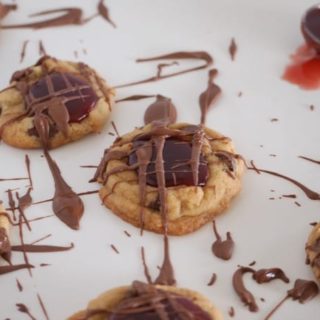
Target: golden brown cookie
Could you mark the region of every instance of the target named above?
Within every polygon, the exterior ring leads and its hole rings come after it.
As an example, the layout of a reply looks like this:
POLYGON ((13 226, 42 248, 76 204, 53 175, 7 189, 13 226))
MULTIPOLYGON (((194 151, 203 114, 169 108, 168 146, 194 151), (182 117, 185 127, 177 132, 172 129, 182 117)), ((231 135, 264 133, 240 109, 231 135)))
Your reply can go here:
POLYGON ((308 261, 309 261, 315 275, 318 280, 320 281, 320 223, 318 223, 313 229, 310 235, 309 236, 306 246, 306 250, 308 261))
POLYGON ((161 122, 147 125, 117 139, 110 149, 106 150, 95 177, 102 185, 100 196, 104 204, 122 219, 138 227, 159 233, 164 233, 163 224, 167 224, 168 234, 175 235, 181 235, 193 232, 214 218, 228 207, 233 197, 240 191, 241 185, 240 180, 244 170, 244 163, 241 157, 236 154, 231 140, 215 131, 201 126, 195 126, 183 123, 164 126, 161 122), (163 219, 163 211, 167 223, 163 219), (163 148, 161 153, 158 148, 163 148))
POLYGON ((180 312, 184 310, 193 311, 193 315, 196 315, 195 320, 223 320, 222 316, 219 310, 217 310, 207 298, 196 292, 188 289, 183 289, 167 286, 153 286, 136 281, 130 286, 128 286, 111 289, 90 302, 86 310, 81 311, 67 319, 70 320, 108 320, 125 320, 123 316, 125 313, 129 316, 128 319, 145 319, 141 310, 148 311, 155 316, 151 319, 155 319, 157 314, 155 306, 166 306, 168 311, 174 312, 178 310, 180 312), (137 310, 141 304, 140 312, 137 310), (154 301, 153 305, 150 301, 154 301))
POLYGON ((101 131, 111 111, 112 101, 114 92, 96 72, 85 64, 62 61, 46 56, 38 61, 35 65, 23 70, 14 73, 9 87, 0 92, 0 133, 4 142, 17 148, 37 148, 41 147, 37 126, 40 125, 46 129, 50 149, 79 139, 90 133, 101 131))

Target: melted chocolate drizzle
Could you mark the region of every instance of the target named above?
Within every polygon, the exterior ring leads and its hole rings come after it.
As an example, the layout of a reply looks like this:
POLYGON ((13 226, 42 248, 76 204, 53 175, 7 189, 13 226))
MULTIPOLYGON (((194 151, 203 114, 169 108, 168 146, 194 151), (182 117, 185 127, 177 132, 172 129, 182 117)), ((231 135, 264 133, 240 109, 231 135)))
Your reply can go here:
POLYGON ((29 42, 29 40, 25 40, 22 45, 22 47, 20 55, 20 62, 21 64, 24 60, 26 53, 27 46, 29 42))
POLYGON ((98 11, 100 16, 102 17, 110 24, 115 28, 117 27, 110 17, 108 8, 106 6, 104 3, 104 0, 100 0, 98 4, 98 11))
POLYGON ((1 266, 0 267, 0 275, 1 275, 17 271, 23 269, 27 269, 34 268, 34 266, 30 264, 21 264, 17 265, 1 266))
POLYGON ((233 278, 233 287, 243 303, 247 306, 248 306, 250 311, 253 312, 257 312, 258 310, 258 305, 257 305, 254 297, 251 292, 248 291, 245 287, 243 281, 243 275, 246 273, 253 273, 253 275, 255 271, 251 268, 247 267, 241 267, 234 273, 233 278))
POLYGON ((68 251, 74 248, 74 245, 72 244, 69 246, 65 247, 61 246, 45 245, 25 244, 21 245, 16 245, 12 246, 12 251, 25 252, 38 253, 42 253, 57 252, 68 251))
POLYGON ((159 70, 159 64, 157 69, 158 71, 156 75, 146 79, 132 82, 126 84, 115 86, 115 88, 121 88, 146 83, 153 82, 168 78, 199 70, 204 69, 211 65, 213 61, 212 57, 205 51, 193 51, 187 52, 179 51, 181 52, 176 52, 158 56, 149 58, 138 59, 135 61, 139 63, 141 62, 145 62, 161 60, 183 60, 187 59, 200 60, 205 62, 199 66, 171 73, 164 75, 162 73, 160 68, 159 70))
POLYGON ((279 279, 286 283, 289 283, 289 279, 285 274, 280 268, 274 268, 262 269, 255 271, 254 269, 247 267, 241 267, 233 274, 233 287, 243 303, 249 307, 250 312, 257 312, 259 309, 255 299, 252 293, 248 291, 244 285, 243 280, 243 275, 246 273, 252 273, 252 277, 256 282, 260 284, 269 282, 275 280, 279 279))
POLYGON ((73 230, 79 230, 79 223, 84 211, 83 203, 81 199, 71 188, 65 181, 62 176, 59 168, 56 163, 51 157, 48 151, 44 148, 44 153, 46 158, 54 180, 55 186, 55 193, 53 198, 52 207, 55 214, 58 218, 73 230))
POLYGON ((165 124, 169 125, 175 123, 177 118, 177 112, 175 106, 172 104, 171 99, 165 97, 160 95, 156 95, 156 101, 147 108, 144 115, 144 122, 146 125, 151 123, 155 121, 161 121, 165 124))
POLYGON ((314 200, 320 200, 320 194, 310 189, 301 183, 291 178, 276 172, 268 170, 261 169, 254 166, 250 167, 246 167, 250 170, 253 170, 257 172, 258 173, 266 173, 283 179, 288 181, 292 183, 301 189, 309 199, 314 200))
POLYGON ((299 158, 306 160, 313 163, 318 164, 320 165, 320 160, 316 160, 308 157, 303 156, 299 156, 299 158))
POLYGON ((221 259, 226 260, 230 260, 232 256, 234 250, 234 246, 235 244, 233 240, 230 232, 227 232, 227 239, 223 241, 220 235, 217 230, 215 221, 213 221, 213 227, 214 233, 216 237, 216 241, 212 244, 212 251, 215 256, 221 259))
POLYGON ((133 96, 124 97, 126 98, 119 99, 115 101, 116 103, 130 101, 136 101, 150 98, 158 96, 159 95, 131 95, 133 96))
POLYGON ((319 294, 319 290, 318 286, 314 281, 310 281, 301 279, 297 279, 294 284, 294 286, 292 289, 288 290, 287 294, 271 311, 264 319, 265 320, 269 320, 272 316, 282 305, 282 304, 290 298, 292 298, 294 301, 297 300, 301 303, 305 303, 307 301, 312 299, 319 294))

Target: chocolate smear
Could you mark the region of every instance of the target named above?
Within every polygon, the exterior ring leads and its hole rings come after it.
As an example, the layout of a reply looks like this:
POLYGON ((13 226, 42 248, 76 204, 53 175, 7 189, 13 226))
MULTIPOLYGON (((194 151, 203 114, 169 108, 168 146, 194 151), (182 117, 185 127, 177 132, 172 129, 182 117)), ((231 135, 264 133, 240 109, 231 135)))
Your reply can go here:
POLYGON ((291 178, 276 172, 268 170, 261 169, 254 166, 251 167, 246 167, 250 170, 253 170, 259 173, 266 173, 283 179, 288 181, 292 183, 301 189, 309 199, 314 200, 320 200, 320 194, 306 187, 306 186, 299 182, 291 178))
POLYGON ((40 295, 39 294, 38 292, 37 297, 38 301, 44 316, 45 316, 45 319, 48 320, 49 320, 49 318, 47 310, 43 301, 40 295))
MULTIPOLYGON (((11 11, 13 11, 17 9, 17 5, 14 4, 10 5, 8 4, 4 4, 0 3, 0 20, 1 20, 7 16, 11 11)), ((1 27, 2 29, 2 26, 1 27)))
POLYGON ((258 283, 260 284, 269 282, 273 280, 279 279, 286 283, 289 283, 290 280, 289 279, 285 274, 283 270, 279 268, 270 268, 268 269, 262 269, 255 271, 253 275, 253 279, 258 283))
POLYGON ((46 16, 54 14, 61 14, 58 17, 45 20, 38 22, 29 23, 21 24, 5 25, 1 25, 1 29, 18 29, 22 28, 39 29, 64 26, 71 25, 82 25, 82 10, 79 8, 62 8, 60 9, 56 9, 38 12, 30 15, 31 18, 35 17, 39 17, 46 16))
POLYGON ((29 40, 25 40, 22 45, 22 47, 20 55, 20 62, 21 64, 24 60, 26 53, 27 46, 29 42, 29 40))
POLYGON ((299 158, 309 161, 316 164, 320 164, 320 160, 316 160, 308 157, 303 156, 299 156, 299 158))
MULTIPOLYGON (((158 73, 154 76, 143 80, 136 81, 121 85, 115 86, 115 88, 121 88, 146 83, 153 82, 172 77, 195 71, 207 68, 209 66, 213 63, 213 60, 209 53, 202 51, 189 51, 191 52, 183 51, 176 52, 158 56, 149 58, 138 59, 135 61, 139 63, 142 62, 146 62, 162 60, 184 60, 188 59, 205 61, 199 66, 171 73, 164 75, 158 73)), ((159 70, 159 68, 156 69, 159 70)))
POLYGON ((103 18, 110 24, 115 28, 116 28, 116 26, 114 22, 112 21, 110 17, 108 8, 105 6, 104 1, 105 0, 100 0, 98 4, 98 9, 99 15, 103 18))
POLYGON ((233 287, 243 303, 247 306, 248 306, 250 311, 252 312, 256 312, 258 311, 258 307, 256 303, 255 299, 251 292, 248 291, 245 287, 243 281, 243 275, 246 273, 250 273, 254 274, 255 272, 252 268, 246 267, 241 267, 234 273, 233 278, 233 287))
POLYGON ((70 246, 66 247, 61 246, 45 245, 25 244, 21 245, 16 245, 12 246, 12 251, 24 252, 35 253, 44 253, 57 252, 68 251, 74 248, 74 246, 72 243, 70 246))
POLYGON ((215 284, 214 283, 216 282, 217 277, 216 273, 213 273, 207 285, 207 286, 211 286, 215 284))
POLYGON ((199 100, 200 107, 201 111, 201 125, 205 124, 206 120, 207 113, 210 107, 213 103, 213 102, 217 100, 221 93, 221 88, 217 85, 214 82, 214 78, 217 76, 218 72, 216 69, 211 69, 208 74, 209 76, 207 89, 200 95, 199 100))
POLYGON ((229 46, 229 53, 232 61, 236 60, 235 59, 236 54, 238 49, 237 45, 235 41, 235 38, 232 38, 229 46))
POLYGON ((58 218, 73 230, 79 230, 79 223, 84 211, 83 203, 79 196, 77 195, 65 181, 62 176, 59 168, 56 163, 51 157, 48 151, 45 148, 44 153, 46 158, 54 180, 55 186, 55 193, 53 198, 52 207, 55 214, 58 218))
POLYGON ((25 313, 29 318, 29 319, 33 320, 37 320, 31 313, 27 306, 21 303, 18 303, 16 304, 18 311, 22 312, 20 313, 25 313))
POLYGON ((265 320, 269 320, 274 314, 282 305, 282 304, 290 298, 292 298, 294 301, 297 300, 302 304, 318 295, 319 291, 318 285, 313 281, 304 280, 300 279, 297 279, 294 284, 293 288, 287 291, 287 295, 278 303, 264 319, 265 320))
POLYGON ((144 117, 144 122, 146 125, 152 123, 150 122, 159 121, 163 122, 163 124, 167 125, 175 123, 177 118, 177 111, 170 99, 160 95, 156 95, 156 101, 149 106, 145 112, 144 117))
POLYGON ((216 240, 212 245, 212 251, 215 256, 221 259, 226 260, 230 260, 232 256, 234 249, 235 244, 233 240, 230 232, 227 232, 227 238, 226 240, 222 240, 220 235, 217 230, 215 221, 213 221, 213 228, 216 239, 216 240))

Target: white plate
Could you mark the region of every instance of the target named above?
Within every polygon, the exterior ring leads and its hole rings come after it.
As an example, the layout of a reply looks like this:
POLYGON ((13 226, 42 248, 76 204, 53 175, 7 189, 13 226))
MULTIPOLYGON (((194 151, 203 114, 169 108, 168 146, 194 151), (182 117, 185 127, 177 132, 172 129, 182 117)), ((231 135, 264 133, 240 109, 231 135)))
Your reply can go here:
MULTIPOLYGON (((299 154, 318 159, 320 138, 319 127, 320 108, 318 91, 303 91, 281 80, 281 75, 290 55, 303 41, 299 29, 300 18, 305 10, 314 3, 310 0, 299 1, 279 0, 260 1, 250 0, 235 1, 201 0, 151 1, 145 0, 110 0, 106 3, 117 26, 116 30, 99 17, 85 26, 75 26, 34 31, 30 30, 0 31, 1 88, 6 86, 13 71, 33 64, 38 58, 38 41, 42 40, 48 53, 62 59, 74 60, 74 51, 79 51, 79 59, 97 69, 113 85, 144 78, 154 74, 155 63, 136 64, 134 59, 183 50, 205 50, 212 54, 220 73, 216 81, 223 88, 223 96, 208 115, 207 125, 233 138, 238 151, 248 160, 253 159, 257 166, 280 172, 295 178, 315 190, 320 191, 319 166, 296 158, 299 154), (235 37, 239 49, 234 63, 229 59, 228 48, 231 37, 235 37), (30 40, 24 62, 19 64, 21 46, 24 40, 30 40), (312 113, 309 108, 310 103, 317 106, 312 113), (279 122, 271 122, 270 118, 278 118, 279 122), (87 49, 87 56, 81 51, 87 49), (239 98, 238 91, 244 92, 239 98)), ((171 239, 172 257, 179 286, 195 289, 208 296, 222 311, 227 319, 229 306, 235 307, 236 319, 262 319, 292 286, 296 278, 315 279, 305 261, 304 245, 311 228, 309 223, 319 219, 319 202, 310 200, 295 186, 281 179, 248 171, 243 180, 243 191, 225 215, 217 218, 217 225, 221 233, 231 231, 236 243, 236 251, 231 261, 225 262, 213 257, 210 248, 214 238, 210 224, 191 235, 171 239), (255 268, 282 267, 292 281, 289 285, 277 281, 264 285, 258 285, 245 276, 245 282, 257 298, 260 313, 250 313, 242 304, 234 292, 231 281, 238 264, 246 265, 254 260, 258 261, 255 268), (210 288, 206 285, 214 271, 218 276, 216 284, 210 288), (278 199, 281 194, 297 193, 297 199, 278 199), (295 200, 300 203, 301 207, 294 205, 295 200)), ((154 276, 162 259, 162 237, 146 232, 141 239, 137 229, 119 219, 103 207, 96 194, 83 197, 86 209, 79 232, 71 231, 55 217, 33 223, 32 233, 25 232, 27 243, 49 233, 53 236, 42 243, 64 245, 75 242, 75 249, 68 252, 45 254, 29 254, 30 262, 37 266, 41 263, 51 263, 49 267, 36 267, 31 278, 25 270, 0 277, 0 319, 23 319, 27 317, 16 310, 16 303, 25 303, 37 319, 44 319, 36 295, 40 293, 51 319, 62 319, 85 306, 89 300, 109 288, 144 279, 140 253, 141 244, 145 245, 148 263, 154 276), (19 293, 16 284, 17 277, 25 289, 19 293), (121 253, 117 255, 110 247, 113 243, 121 253), (129 239, 124 233, 125 229, 133 235, 129 239)), ((92 136, 53 151, 52 155, 58 162, 65 178, 77 192, 99 189, 99 185, 87 183, 94 171, 79 166, 97 164, 104 150, 114 139, 106 133, 113 130, 110 122, 99 136, 92 136)), ((178 109, 178 120, 199 123, 198 95, 206 88, 207 71, 199 71, 159 82, 118 90, 118 99, 133 94, 150 94, 159 93, 172 98, 178 109)), ((25 176, 24 155, 30 155, 35 188, 32 194, 34 201, 50 198, 53 193, 53 181, 41 151, 26 151, 14 149, 2 143, 0 147, 0 178, 6 177, 25 176)), ((119 103, 114 109, 111 119, 115 122, 121 135, 143 124, 143 114, 150 101, 119 103)), ((320 312, 319 297, 303 305, 288 300, 272 319, 317 319, 320 312)), ((4 22, 28 21, 27 14, 63 5, 52 0, 43 2, 18 1, 19 11, 9 15, 4 22)), ((63 1, 64 6, 80 6, 88 16, 95 12, 95 1, 63 1)), ((51 213, 50 204, 33 205, 25 212, 29 218, 51 213)), ((26 182, 0 182, 1 197, 6 202, 4 190, 19 187, 24 193, 26 182)), ((22 254, 14 253, 13 263, 23 263, 22 254)), ((18 229, 13 230, 13 242, 18 244, 18 229)))

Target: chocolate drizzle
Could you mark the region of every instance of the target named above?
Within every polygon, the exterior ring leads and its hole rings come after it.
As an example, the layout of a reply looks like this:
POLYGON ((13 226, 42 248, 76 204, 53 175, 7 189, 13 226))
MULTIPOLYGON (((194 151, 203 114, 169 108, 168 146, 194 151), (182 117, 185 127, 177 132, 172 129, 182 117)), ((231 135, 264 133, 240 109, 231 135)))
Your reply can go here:
POLYGON ((215 221, 213 221, 213 227, 214 233, 216 237, 216 241, 212 244, 212 251, 215 256, 221 259, 226 260, 230 260, 232 256, 234 250, 234 246, 235 244, 233 240, 230 232, 227 232, 227 239, 223 241, 220 235, 217 230, 215 221))
POLYGON ((305 303, 307 301, 312 299, 319 294, 319 289, 317 284, 313 281, 304 280, 300 279, 297 279, 294 284, 294 286, 292 289, 288 290, 287 294, 271 311, 264 319, 265 320, 269 320, 272 316, 282 305, 282 304, 290 298, 295 301, 296 300, 297 300, 301 303, 305 303))
POLYGON ((105 6, 104 1, 105 0, 100 0, 98 4, 98 11, 100 16, 102 17, 110 24, 115 28, 116 28, 116 26, 114 22, 112 21, 110 17, 108 8, 105 6))
POLYGON ((36 22, 21 24, 5 25, 1 25, 1 29, 18 29, 22 28, 39 29, 64 26, 69 25, 78 25, 82 24, 82 10, 79 8, 63 8, 59 9, 56 9, 43 11, 32 14, 30 17, 39 17, 46 16, 54 14, 61 14, 58 17, 45 20, 40 22, 36 22))
POLYGON ((156 75, 146 79, 132 82, 126 84, 115 86, 115 88, 121 88, 146 83, 153 82, 168 78, 199 70, 204 69, 211 65, 213 61, 212 57, 205 51, 192 51, 188 52, 181 51, 158 56, 149 58, 138 59, 135 61, 139 63, 142 62, 147 62, 161 60, 185 60, 187 59, 200 60, 205 62, 199 66, 171 73, 164 75, 162 73, 160 68, 159 70, 159 64, 157 69, 158 71, 156 75))
POLYGON ((44 253, 57 252, 68 251, 74 248, 74 246, 72 243, 71 245, 66 247, 49 245, 42 245, 28 244, 24 244, 22 245, 16 245, 12 246, 12 251, 24 252, 39 253, 44 253))
POLYGON ((243 281, 243 275, 246 273, 253 273, 253 275, 255 271, 251 268, 247 267, 241 267, 234 273, 233 278, 233 287, 243 303, 247 306, 248 306, 250 311, 253 312, 257 312, 258 310, 258 305, 257 305, 254 297, 251 292, 248 291, 245 287, 243 281))
POLYGON ((253 170, 257 172, 258 173, 266 173, 283 179, 288 181, 292 183, 301 189, 309 199, 314 200, 320 200, 320 194, 310 189, 301 183, 291 178, 276 172, 268 170, 261 169, 254 166, 250 167, 248 167, 249 170, 253 170))
POLYGON ((320 160, 316 160, 308 157, 303 156, 299 156, 299 158, 306 160, 313 163, 318 164, 320 165, 320 160))
POLYGON ((26 53, 27 46, 29 42, 29 40, 25 40, 22 45, 22 47, 20 55, 20 62, 21 64, 24 60, 26 53))
POLYGON ((55 161, 51 157, 48 151, 45 148, 44 153, 46 158, 54 180, 55 186, 55 193, 53 198, 52 207, 55 214, 59 219, 72 229, 77 230, 80 228, 79 223, 84 211, 83 203, 79 196, 77 195, 65 181, 62 176, 60 170, 55 161))
POLYGON ((147 108, 144 115, 144 122, 146 125, 151 123, 155 121, 162 121, 163 123, 168 125, 176 122, 177 114, 176 107, 172 104, 171 99, 165 97, 160 95, 156 95, 156 101, 147 108))
POLYGON ((209 71, 208 76, 209 76, 207 89, 200 95, 199 100, 200 107, 201 113, 201 125, 205 124, 206 120, 206 116, 209 109, 213 102, 220 96, 221 92, 221 88, 214 83, 214 78, 217 76, 218 72, 216 69, 213 69, 209 71))
POLYGON ((191 300, 183 296, 167 291, 157 289, 153 286, 136 281, 132 283, 132 288, 129 293, 129 296, 123 299, 114 310, 109 311, 110 315, 107 319, 114 320, 122 320, 129 319, 136 320, 140 319, 149 320, 163 319, 170 320, 214 320, 210 315, 191 300))
POLYGON ((27 269, 34 268, 34 266, 29 264, 21 264, 17 265, 1 266, 0 267, 0 275, 1 275, 17 271, 23 269, 27 269))
POLYGON ((249 307, 250 312, 257 312, 259 309, 255 299, 252 293, 248 291, 244 285, 243 280, 243 275, 246 273, 252 273, 252 277, 256 282, 260 284, 269 282, 275 280, 279 279, 286 283, 289 283, 289 279, 285 274, 280 268, 274 268, 262 269, 255 271, 254 269, 247 267, 241 267, 233 274, 233 287, 243 303, 249 307))

